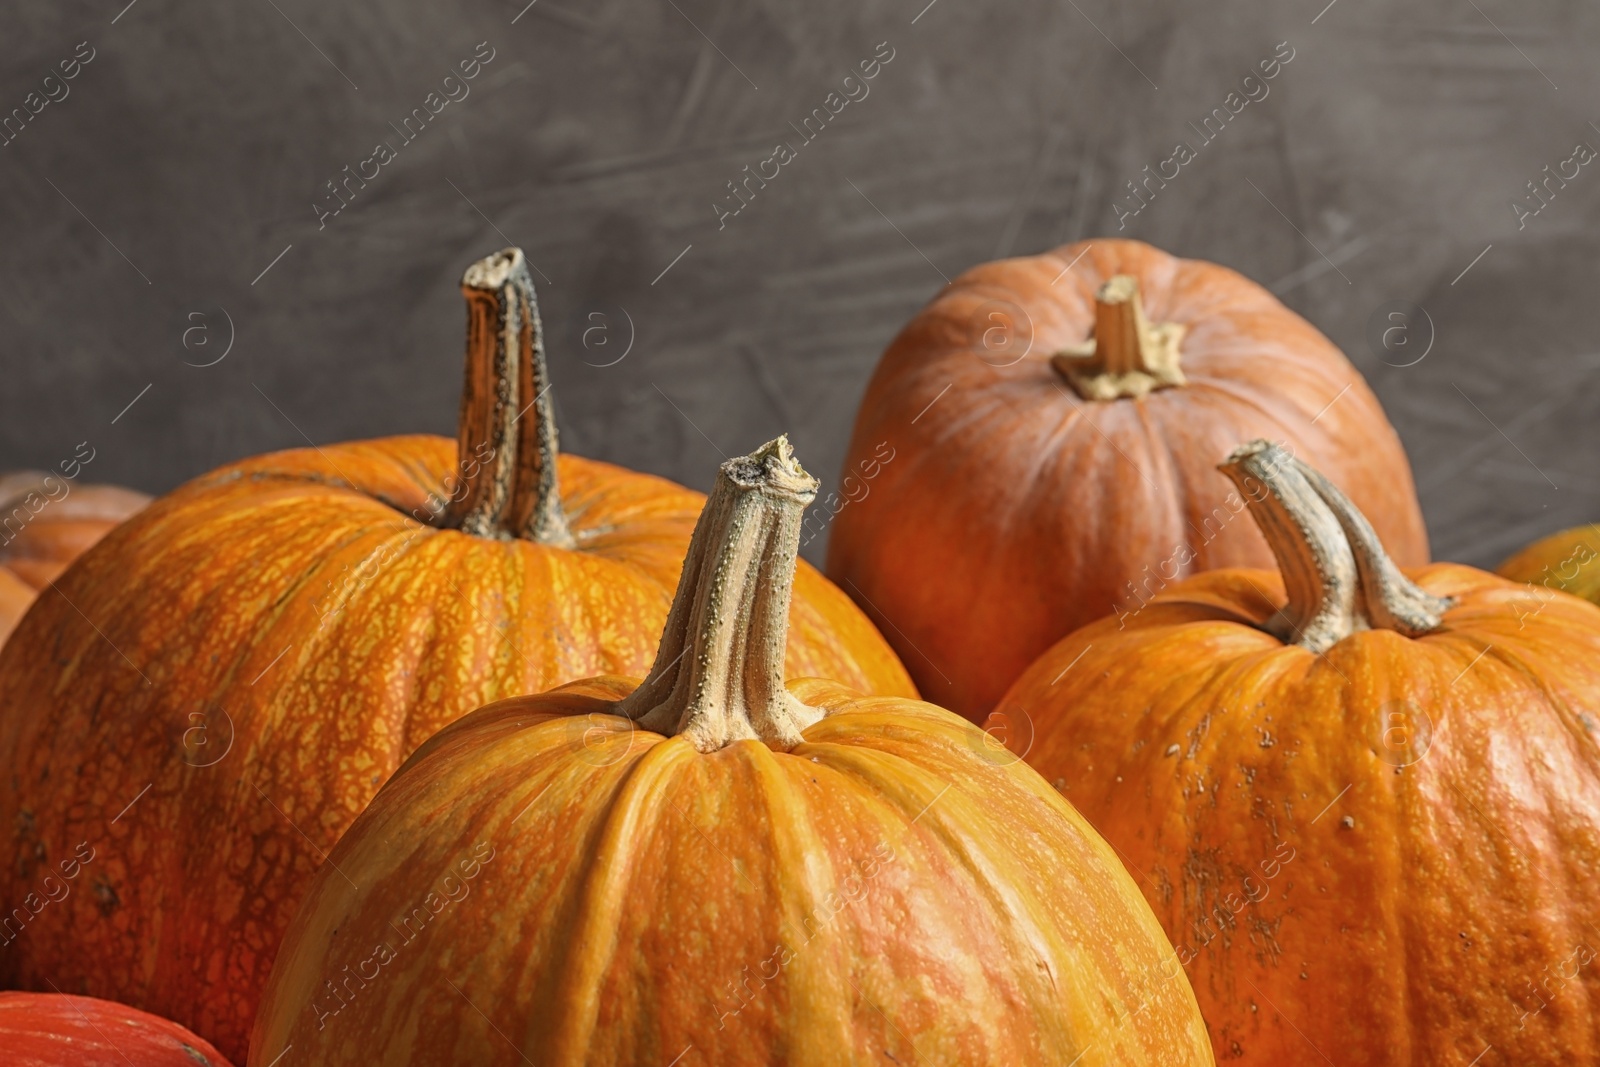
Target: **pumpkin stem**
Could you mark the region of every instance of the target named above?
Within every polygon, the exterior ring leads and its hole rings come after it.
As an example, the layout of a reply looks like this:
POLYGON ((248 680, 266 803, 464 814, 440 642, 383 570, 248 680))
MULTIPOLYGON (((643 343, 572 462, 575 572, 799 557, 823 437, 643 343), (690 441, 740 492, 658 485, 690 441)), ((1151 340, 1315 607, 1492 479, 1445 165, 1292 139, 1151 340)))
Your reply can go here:
POLYGON ((1377 628, 1417 637, 1437 629, 1453 600, 1432 596, 1405 577, 1385 552, 1373 528, 1357 507, 1322 474, 1270 441, 1256 440, 1238 448, 1219 469, 1231 478, 1245 496, 1253 516, 1277 560, 1288 597, 1287 606, 1264 627, 1279 638, 1319 654, 1355 632, 1377 628))
POLYGON ((469 265, 461 283, 468 310, 465 374, 459 423, 457 481, 439 524, 481 537, 531 540, 561 548, 575 545, 560 500, 557 476, 557 433, 536 297, 521 249, 508 248, 469 265))
POLYGON ((724 462, 697 523, 651 673, 638 689, 617 704, 617 711, 650 731, 687 738, 700 752, 712 752, 740 739, 755 739, 785 751, 802 742, 801 731, 824 714, 792 697, 783 683, 790 599, 804 509, 814 500, 818 484, 794 459, 787 437, 779 437, 750 454, 724 462))
POLYGON ((1137 279, 1130 275, 1115 275, 1101 286, 1095 296, 1095 323, 1090 338, 1080 344, 1069 346, 1052 356, 1052 364, 1085 400, 1109 400, 1125 397, 1141 398, 1153 390, 1187 383, 1180 366, 1180 346, 1187 327, 1178 323, 1150 324, 1143 313, 1137 279))

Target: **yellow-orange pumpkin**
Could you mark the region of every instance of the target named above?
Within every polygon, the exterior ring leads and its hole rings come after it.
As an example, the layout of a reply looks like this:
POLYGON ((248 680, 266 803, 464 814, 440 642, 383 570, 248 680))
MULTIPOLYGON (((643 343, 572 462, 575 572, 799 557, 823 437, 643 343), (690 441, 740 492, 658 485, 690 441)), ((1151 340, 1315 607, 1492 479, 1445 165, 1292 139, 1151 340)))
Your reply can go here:
POLYGON ((1532 586, 1533 610, 1543 601, 1545 590, 1557 590, 1581 597, 1593 603, 1600 603, 1600 526, 1591 525, 1562 531, 1539 540, 1516 553, 1497 568, 1497 573, 1506 578, 1532 586))
MULTIPOLYGON (((420 435, 291 451, 234 463, 166 495, 94 548, 38 602, 0 655, 0 827, 8 861, 0 871, 0 900, 15 903, 82 841, 99 852, 79 891, 11 924, 27 928, 0 952, 0 981, 118 999, 183 1022, 241 1061, 251 1019, 283 930, 326 852, 400 762, 438 728, 484 702, 600 673, 647 670, 703 497, 670 482, 557 452, 533 291, 521 253, 511 249, 474 264, 465 276, 469 326, 460 443, 420 435)), ((860 611, 814 570, 801 569, 785 668, 795 675, 836 675, 870 692, 913 695, 903 670, 860 611)))
POLYGON ((1268 566, 1271 554, 1214 468, 1239 441, 1263 437, 1279 442, 1338 481, 1369 515, 1394 556, 1407 566, 1427 562, 1427 539, 1401 443, 1360 374, 1324 336, 1262 288, 1217 264, 1179 259, 1139 242, 1098 238, 1041 255, 980 265, 957 278, 908 324, 885 352, 864 397, 849 447, 826 571, 874 617, 927 698, 979 721, 1021 671, 1055 641, 1097 617, 1135 610, 1159 590, 1190 573, 1222 566, 1268 566))
POLYGON ((724 465, 697 529, 654 667, 645 682, 603 677, 487 706, 434 736, 378 795, 335 849, 283 944, 251 1043, 252 1064, 287 1053, 324 1067, 441 1064, 642 1067, 688 1064, 764 1065, 943 1064, 984 1067, 1210 1064, 1204 1027, 1175 959, 1137 889, 1105 844, 1037 775, 956 715, 914 700, 865 696, 829 681, 782 682, 786 607, 803 511, 817 487, 780 440, 724 465))
MULTIPOLYGON (((151 497, 138 491, 110 485, 74 485, 74 476, 36 471, 21 471, 0 475, 0 642, 4 641, 41 590, 109 530, 148 504, 151 497)), ((63 461, 63 472, 70 463, 74 472, 82 469, 77 459, 63 461)))
POLYGON ((1443 1064, 1537 1067, 1600 1062, 1600 659, 1600 609, 1554 591, 1532 612, 1525 587, 1469 567, 1442 563, 1400 572, 1386 557, 1361 513, 1323 477, 1275 447, 1256 441, 1227 464, 1278 556, 1281 572, 1221 569, 1176 585, 1126 620, 1102 619, 1055 645, 1017 680, 991 721, 1118 848, 1184 960, 1222 1061, 1260 1067, 1334 1063, 1402 1067, 1443 1064))

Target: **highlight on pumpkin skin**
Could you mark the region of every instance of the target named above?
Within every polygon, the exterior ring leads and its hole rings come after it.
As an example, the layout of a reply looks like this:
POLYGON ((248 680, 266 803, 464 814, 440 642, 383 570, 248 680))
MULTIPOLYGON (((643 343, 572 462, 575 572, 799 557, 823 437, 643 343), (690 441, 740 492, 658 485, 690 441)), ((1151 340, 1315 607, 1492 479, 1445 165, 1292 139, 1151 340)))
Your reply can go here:
POLYGON ((815 499, 818 482, 796 462, 786 436, 779 436, 751 454, 724 462, 696 527, 651 674, 616 710, 650 731, 686 737, 701 753, 717 750, 736 740, 753 737, 785 752, 802 741, 801 731, 823 714, 802 704, 784 688, 784 667, 789 607, 804 509, 815 499))
POLYGON ((557 478, 558 441, 550 383, 535 292, 522 249, 511 247, 472 263, 463 274, 462 289, 468 308, 466 364, 459 422, 459 479, 438 523, 481 537, 526 539, 557 547, 575 546, 562 506, 557 478))
POLYGON ((1274 555, 1288 595, 1288 603, 1267 625, 1268 631, 1285 641, 1319 654, 1354 633, 1371 629, 1389 629, 1414 638, 1437 629, 1452 601, 1429 594, 1404 576, 1385 552, 1369 522, 1338 488, 1315 470, 1272 442, 1258 439, 1240 447, 1218 468, 1237 484, 1274 555))
POLYGON ((1108 400, 1143 397, 1153 390, 1187 384, 1180 365, 1180 346, 1188 327, 1179 323, 1166 322, 1151 324, 1144 314, 1136 277, 1124 274, 1110 277, 1095 294, 1095 323, 1090 337, 1081 344, 1065 347, 1052 357, 1051 363, 1085 400, 1108 400))
POLYGON ((644 682, 603 676, 485 706, 435 733, 390 780, 328 856, 279 951, 250 1043, 252 1064, 288 1056, 323 1067, 425 1067, 448 1062, 490 1067, 657 1067, 674 1062, 829 1067, 862 1062, 1210 1067, 1214 1060, 1191 986, 1132 878, 1084 819, 1024 763, 996 760, 978 728, 950 712, 908 698, 868 697, 825 679, 782 680, 784 633, 802 514, 817 488, 782 438, 724 464, 696 527, 655 665, 644 682))

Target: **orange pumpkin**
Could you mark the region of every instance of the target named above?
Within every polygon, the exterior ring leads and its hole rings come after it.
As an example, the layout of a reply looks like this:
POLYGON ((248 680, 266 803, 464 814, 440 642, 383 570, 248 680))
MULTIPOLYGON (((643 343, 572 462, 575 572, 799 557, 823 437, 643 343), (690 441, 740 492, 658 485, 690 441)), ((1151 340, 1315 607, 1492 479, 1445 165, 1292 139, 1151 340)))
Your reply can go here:
POLYGON ((0 1049, 5 1050, 5 1067, 229 1067, 228 1060, 207 1042, 174 1023, 114 1002, 71 995, 0 991, 0 1049))
POLYGON ((1501 564, 1497 571, 1500 576, 1535 587, 1531 592, 1536 599, 1543 600, 1545 589, 1557 590, 1578 596, 1593 603, 1600 603, 1600 526, 1592 525, 1562 531, 1537 541, 1518 552, 1501 564))
POLYGON ((1368 512, 1391 551, 1406 565, 1427 562, 1427 539, 1401 443, 1359 373, 1325 337, 1264 290, 1225 267, 1171 256, 1139 242, 1097 239, 1042 255, 985 264, 962 274, 906 326, 885 353, 868 387, 854 428, 828 551, 827 572, 875 618, 928 698, 979 721, 1022 670, 1056 640, 1098 616, 1130 613, 1168 584, 1192 572, 1224 566, 1268 566, 1272 556, 1213 469, 1241 439, 1270 437, 1327 472, 1368 512))
POLYGON ((1468 566, 1441 563, 1402 572, 1386 557, 1366 519, 1327 479, 1273 445, 1257 441, 1226 465, 1278 556, 1280 573, 1232 568, 1201 575, 1162 593, 1137 614, 1090 625, 1054 646, 1018 679, 991 721, 1118 849, 1183 957, 1221 1060, 1243 1064, 1548 1065, 1597 1062, 1600 1049, 1600 793, 1600 609, 1554 591, 1533 612, 1525 588, 1468 566))
POLYGON ((21 471, 0 475, 0 642, 4 641, 39 593, 73 561, 112 528, 148 504, 150 496, 133 490, 111 485, 74 485, 72 478, 35 471, 21 471))
MULTIPOLYGON (((465 275, 470 324, 459 452, 441 437, 403 437, 277 453, 229 465, 160 499, 93 549, 37 604, 0 655, 0 818, 12 862, 0 869, 0 900, 16 900, 61 855, 85 840, 102 854, 92 870, 93 889, 52 905, 0 959, 1 977, 19 985, 107 996, 177 1019, 242 1060, 250 1021, 284 927, 326 852, 400 762, 428 736, 474 706, 598 673, 647 670, 703 496, 660 479, 557 452, 533 291, 521 253, 511 249, 473 265, 465 275)), ((904 670, 851 601, 813 570, 801 570, 786 670, 838 676, 867 691, 912 696, 904 670)))
POLYGON ((784 628, 802 517, 816 487, 781 439, 724 465, 698 525, 654 668, 643 682, 601 677, 482 708, 432 737, 373 801, 333 852, 283 944, 252 1040, 252 1063, 267 1063, 287 1049, 324 1067, 428 1064, 653 1067, 674 1063, 738 1064, 1193 1065, 1212 1063, 1202 1022, 1171 951, 1128 875, 1090 827, 1033 772, 954 714, 907 698, 868 697, 826 680, 783 681, 784 628))

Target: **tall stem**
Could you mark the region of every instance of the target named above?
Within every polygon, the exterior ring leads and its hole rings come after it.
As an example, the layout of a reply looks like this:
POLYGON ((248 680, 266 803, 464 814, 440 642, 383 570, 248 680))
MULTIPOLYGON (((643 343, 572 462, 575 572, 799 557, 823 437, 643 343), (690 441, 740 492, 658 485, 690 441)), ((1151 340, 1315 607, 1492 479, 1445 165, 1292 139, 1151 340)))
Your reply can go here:
POLYGON ((1063 349, 1052 357, 1053 365, 1085 399, 1108 400, 1124 397, 1141 397, 1155 389, 1186 384, 1180 365, 1180 345, 1187 327, 1177 323, 1150 324, 1143 311, 1137 279, 1130 275, 1115 275, 1101 286, 1095 296, 1095 322, 1090 339, 1063 349))
POLYGON ((471 264, 461 283, 468 310, 465 374, 459 423, 457 481, 441 524, 478 536, 503 539, 518 538, 566 548, 574 544, 561 503, 557 475, 557 433, 536 297, 521 249, 509 248, 471 264))
POLYGON ((1437 629, 1452 600, 1432 596, 1410 581, 1388 557, 1367 519, 1338 488, 1313 468, 1266 440, 1256 440, 1237 449, 1219 469, 1233 480, 1245 498, 1278 563, 1288 597, 1287 606, 1266 626, 1274 635, 1319 654, 1354 633, 1369 629, 1388 629, 1414 638, 1437 629))
POLYGON ((797 701, 783 685, 789 607, 803 512, 814 499, 818 483, 795 460, 786 437, 780 437, 750 454, 724 462, 696 526, 652 671, 638 689, 619 703, 616 710, 653 732, 686 737, 698 751, 712 752, 740 739, 757 739, 784 751, 801 742, 801 730, 822 717, 822 712, 797 701))

